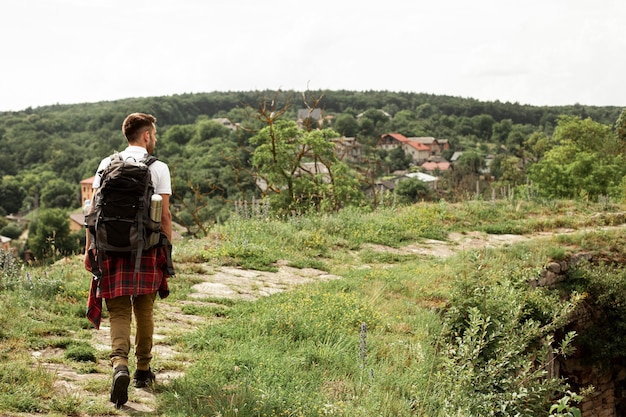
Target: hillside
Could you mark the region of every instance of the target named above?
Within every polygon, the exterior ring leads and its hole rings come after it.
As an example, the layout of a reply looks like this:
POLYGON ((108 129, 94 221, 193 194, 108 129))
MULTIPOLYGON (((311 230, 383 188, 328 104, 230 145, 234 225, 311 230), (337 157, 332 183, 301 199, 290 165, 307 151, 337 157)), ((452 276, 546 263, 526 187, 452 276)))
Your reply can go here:
MULTIPOLYGON (((551 291, 533 290, 530 284, 549 263, 583 252, 608 260, 623 259, 623 208, 618 205, 579 204, 562 201, 542 205, 524 201, 472 202, 453 205, 438 203, 368 213, 346 212, 330 216, 311 216, 282 221, 265 218, 232 221, 217 228, 205 239, 176 242, 177 277, 171 280, 172 296, 157 303, 157 333, 154 363, 159 383, 154 391, 131 390, 129 406, 120 411, 122 415, 285 415, 373 415, 385 411, 386 415, 407 416, 430 409, 429 415, 445 415, 444 399, 462 409, 477 410, 481 403, 497 404, 523 380, 524 388, 540 389, 543 385, 533 372, 510 385, 505 378, 496 392, 482 385, 491 374, 487 363, 478 364, 482 376, 459 373, 454 378, 475 377, 476 385, 456 385, 452 392, 444 375, 433 371, 455 357, 445 357, 445 327, 452 324, 460 292, 471 295, 464 302, 481 301, 492 320, 510 327, 510 334, 492 333, 492 344, 504 337, 506 342, 491 360, 511 367, 518 362, 499 357, 521 341, 528 320, 508 323, 515 305, 545 324, 558 342, 565 322, 547 319, 568 305, 560 299, 582 281, 572 271, 567 285, 551 291), (483 398, 474 404, 467 398, 483 398)), ((109 383, 107 326, 95 332, 83 317, 88 282, 79 257, 62 260, 46 271, 28 270, 29 276, 0 281, 0 307, 10 315, 1 317, 0 349, 4 361, 14 362, 15 375, 8 368, 1 372, 1 381, 0 409, 11 415, 98 415, 110 413, 113 407, 107 402, 109 383)), ((517 354, 522 359, 539 353, 530 344, 517 354)), ((549 409, 547 398, 524 403, 549 409)), ((505 370, 508 379, 521 374, 523 367, 505 370)))

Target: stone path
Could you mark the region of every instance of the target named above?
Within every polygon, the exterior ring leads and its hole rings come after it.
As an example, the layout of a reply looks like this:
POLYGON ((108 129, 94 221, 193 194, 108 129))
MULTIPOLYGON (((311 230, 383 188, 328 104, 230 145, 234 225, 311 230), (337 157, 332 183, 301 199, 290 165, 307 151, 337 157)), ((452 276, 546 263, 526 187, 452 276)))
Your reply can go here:
MULTIPOLYGON (((205 264, 205 269, 209 271, 214 269, 216 273, 204 274, 194 274, 194 278, 202 281, 193 286, 187 300, 173 303, 157 300, 155 307, 155 329, 153 355, 153 362, 163 367, 157 374, 157 384, 165 384, 182 375, 189 364, 187 357, 167 344, 168 337, 186 332, 193 331, 197 325, 206 323, 207 318, 183 313, 183 307, 190 304, 202 306, 217 305, 210 300, 229 298, 251 300, 288 290, 294 286, 315 281, 323 281, 341 278, 312 268, 298 269, 279 263, 277 272, 253 271, 230 267, 215 268, 205 264)), ((33 356, 37 359, 41 366, 56 375, 55 385, 59 395, 65 397, 74 396, 101 404, 105 407, 115 408, 109 401, 109 389, 111 370, 107 359, 100 359, 96 366, 97 372, 83 373, 68 367, 62 362, 64 349, 46 349, 33 352, 33 356), (93 394, 94 386, 102 387, 97 394, 93 394)), ((154 412, 156 408, 154 392, 150 389, 135 389, 132 385, 129 389, 129 400, 122 409, 117 411, 117 415, 148 415, 154 412)), ((91 345, 102 353, 98 356, 106 357, 110 349, 108 319, 104 318, 99 330, 93 330, 91 345)), ((199 270, 198 266, 194 264, 194 269, 199 270)))

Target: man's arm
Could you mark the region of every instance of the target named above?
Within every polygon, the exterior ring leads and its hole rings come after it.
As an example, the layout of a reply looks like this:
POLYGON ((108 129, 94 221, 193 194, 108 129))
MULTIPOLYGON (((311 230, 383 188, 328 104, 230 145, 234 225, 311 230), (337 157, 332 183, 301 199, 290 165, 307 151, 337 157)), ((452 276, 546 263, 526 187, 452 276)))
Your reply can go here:
POLYGON ((172 242, 172 217, 171 212, 169 207, 169 203, 170 195, 168 194, 160 194, 162 198, 161 226, 161 231, 167 236, 169 241, 172 242))
MULTIPOLYGON (((90 236, 89 229, 85 226, 86 240, 85 238, 86 244, 84 254, 84 265, 87 270, 91 271, 91 264, 89 256, 89 250, 91 242, 90 241, 90 236)), ((94 210, 94 204, 92 203, 89 207, 88 213, 84 215, 86 215, 94 210)), ((95 196, 95 191, 94 194, 95 196)))

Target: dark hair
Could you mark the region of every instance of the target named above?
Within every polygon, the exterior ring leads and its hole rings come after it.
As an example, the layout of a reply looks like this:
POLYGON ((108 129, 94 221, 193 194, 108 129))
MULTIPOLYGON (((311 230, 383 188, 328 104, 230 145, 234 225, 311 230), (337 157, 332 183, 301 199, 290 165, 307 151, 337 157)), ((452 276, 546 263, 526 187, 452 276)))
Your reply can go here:
POLYGON ((156 118, 150 114, 140 113, 132 113, 126 117, 122 125, 122 131, 124 135, 129 143, 134 143, 146 130, 150 130, 156 122, 156 118))

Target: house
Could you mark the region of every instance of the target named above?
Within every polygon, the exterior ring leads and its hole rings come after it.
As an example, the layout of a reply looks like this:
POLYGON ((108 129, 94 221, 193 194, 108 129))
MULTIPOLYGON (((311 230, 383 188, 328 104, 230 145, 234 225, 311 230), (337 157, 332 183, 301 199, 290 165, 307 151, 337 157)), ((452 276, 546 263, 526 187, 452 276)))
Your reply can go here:
POLYGON ((455 151, 450 159, 450 162, 454 163, 455 162, 462 156, 463 152, 461 151, 455 151))
MULTIPOLYGON (((420 172, 416 172, 412 173, 404 174, 404 178, 411 178, 416 178, 425 183, 432 189, 437 189, 437 185, 438 179, 437 177, 424 173, 420 172)), ((398 181, 402 181, 403 177, 402 177, 398 179, 398 181)))
POLYGON ((415 163, 426 160, 430 155, 430 151, 428 147, 418 142, 413 141, 401 134, 397 133, 390 133, 382 135, 379 141, 379 147, 385 150, 389 151, 396 148, 402 148, 405 153, 411 156, 413 162, 415 163))
POLYGON ((399 133, 389 133, 387 134, 383 134, 380 139, 378 145, 381 148, 385 150, 390 150, 399 147, 401 147, 404 143, 408 142, 408 138, 403 135, 399 133))
POLYGON ((442 171, 446 171, 450 169, 450 163, 446 161, 437 162, 435 161, 427 161, 427 162, 422 163, 421 168, 428 172, 442 171))
POLYGON ((12 239, 8 237, 0 235, 0 250, 4 251, 5 252, 9 252, 11 249, 10 242, 11 244, 12 239))
POLYGON ((449 149, 450 145, 447 139, 437 139, 433 137, 412 137, 407 140, 420 143, 424 145, 428 148, 430 152, 430 156, 440 156, 443 151, 449 149))
MULTIPOLYGON (((88 200, 92 202, 94 193, 93 184, 95 176, 94 176, 84 179, 80 182, 81 202, 81 207, 84 207, 86 201, 88 200)), ((84 215, 82 212, 78 213, 74 213, 69 215, 70 221, 70 231, 75 232, 84 229, 84 215)))
MULTIPOLYGON (((294 178, 308 176, 313 176, 322 175, 322 180, 326 183, 330 183, 331 181, 330 173, 328 167, 323 164, 319 162, 302 162, 299 166, 294 172, 294 178)), ((271 188, 265 179, 261 177, 257 177, 255 181, 258 188, 264 193, 265 193, 271 188)), ((282 189, 286 189, 286 186, 283 186, 282 189)), ((271 191, 277 191, 275 188, 271 191)))
POLYGON ((83 213, 82 212, 80 213, 76 213, 70 214, 70 232, 76 232, 84 229, 85 227, 85 217, 83 213))
POLYGON ((434 157, 440 157, 443 150, 449 149, 449 142, 445 139, 436 139, 432 137, 412 137, 408 138, 401 134, 397 133, 388 133, 382 135, 379 141, 379 147, 386 150, 390 150, 396 148, 401 147, 406 154, 410 155, 414 164, 417 165, 434 157))
POLYGON ((396 187, 396 183, 392 180, 379 180, 374 183, 374 185, 366 190, 366 194, 370 197, 375 194, 380 195, 390 192, 394 191, 396 187))
POLYGON ((416 141, 412 141, 410 140, 403 144, 402 148, 406 154, 410 155, 414 164, 419 164, 419 163, 427 160, 431 155, 431 149, 427 146, 421 143, 416 141))
POLYGON ((334 152, 337 158, 342 161, 349 162, 357 163, 361 162, 361 153, 362 145, 353 137, 342 137, 338 138, 332 139, 330 140, 335 143, 335 150, 334 152))
POLYGON ((92 176, 92 177, 85 179, 80 182, 81 192, 81 207, 84 206, 86 200, 93 201, 93 196, 94 192, 93 187, 93 183, 96 176, 92 176))

